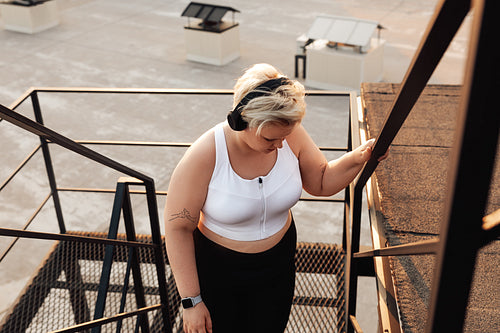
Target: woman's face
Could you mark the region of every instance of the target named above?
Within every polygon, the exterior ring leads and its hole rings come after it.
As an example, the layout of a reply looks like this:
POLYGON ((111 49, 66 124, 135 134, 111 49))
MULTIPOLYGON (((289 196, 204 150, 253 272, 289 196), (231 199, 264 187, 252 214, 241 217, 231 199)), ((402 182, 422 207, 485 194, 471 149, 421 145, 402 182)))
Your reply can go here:
POLYGON ((277 149, 282 147, 282 143, 284 139, 293 132, 297 124, 289 125, 274 124, 270 124, 263 127, 259 134, 257 134, 257 128, 249 128, 245 130, 245 140, 248 146, 254 150, 259 152, 266 153, 271 153, 277 149))

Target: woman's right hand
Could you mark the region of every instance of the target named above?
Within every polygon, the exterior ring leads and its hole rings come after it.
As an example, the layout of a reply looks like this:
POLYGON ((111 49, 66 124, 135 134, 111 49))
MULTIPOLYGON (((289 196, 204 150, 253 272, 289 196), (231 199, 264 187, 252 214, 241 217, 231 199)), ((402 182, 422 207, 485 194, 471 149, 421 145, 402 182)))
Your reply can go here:
POLYGON ((194 307, 183 310, 183 327, 185 333, 212 333, 212 324, 210 314, 203 301, 194 307))

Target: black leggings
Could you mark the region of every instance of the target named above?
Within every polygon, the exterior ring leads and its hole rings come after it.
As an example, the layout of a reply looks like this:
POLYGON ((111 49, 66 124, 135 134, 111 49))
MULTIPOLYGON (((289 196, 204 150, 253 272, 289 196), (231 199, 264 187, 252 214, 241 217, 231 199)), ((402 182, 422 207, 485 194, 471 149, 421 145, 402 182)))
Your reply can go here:
POLYGON ((211 315, 214 333, 254 332, 265 333, 282 333, 286 328, 293 298, 295 281, 295 268, 294 259, 297 239, 295 226, 292 219, 292 224, 279 243, 270 249, 263 252, 252 254, 238 252, 226 248, 206 238, 197 228, 194 233, 194 239, 198 272, 202 297, 211 315))

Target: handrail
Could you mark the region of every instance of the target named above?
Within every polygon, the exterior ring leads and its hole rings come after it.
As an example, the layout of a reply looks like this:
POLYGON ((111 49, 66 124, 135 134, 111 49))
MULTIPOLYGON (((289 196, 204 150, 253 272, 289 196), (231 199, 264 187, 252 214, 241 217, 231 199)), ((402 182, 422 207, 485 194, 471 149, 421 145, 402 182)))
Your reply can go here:
POLYGON ((414 255, 431 254, 436 254, 439 244, 439 240, 430 240, 426 241, 414 242, 411 243, 370 250, 354 253, 353 258, 362 258, 380 256, 414 255))
MULTIPOLYGON (((442 0, 430 23, 419 47, 406 74, 397 96, 391 107, 380 134, 377 138, 372 152, 372 156, 366 164, 358 177, 354 182, 351 206, 354 211, 352 225, 352 252, 347 256, 352 258, 359 249, 360 222, 361 202, 362 190, 378 165, 378 158, 385 154, 420 95, 459 27, 469 8, 466 0, 456 1, 442 0)), ((348 267, 352 272, 349 287, 349 312, 353 314, 357 313, 355 308, 357 293, 357 283, 356 262, 352 262, 352 267, 348 267)))
MULTIPOLYGON (((191 146, 191 143, 183 142, 170 142, 154 141, 156 142, 148 141, 130 141, 92 140, 73 140, 76 142, 83 145, 112 145, 135 146, 139 146, 162 147, 175 147, 186 148, 191 146)), ((322 151, 346 151, 348 147, 341 147, 319 146, 318 148, 322 151)))
MULTIPOLYGON (((485 230, 481 221, 479 229, 474 220, 484 212, 498 138, 498 113, 493 99, 495 78, 491 78, 490 71, 496 60, 492 54, 494 37, 489 33, 494 23, 494 0, 483 0, 472 2, 465 0, 442 0, 439 4, 408 70, 397 96, 384 123, 383 128, 375 143, 371 159, 366 164, 354 185, 350 210, 352 217, 352 238, 347 255, 349 278, 348 316, 353 319, 356 311, 357 281, 357 261, 352 259, 392 255, 437 254, 430 309, 426 328, 426 332, 440 332, 444 330, 458 331, 462 329, 476 254, 479 249, 498 235, 500 228, 489 231, 485 230), (457 164, 450 164, 451 174, 449 178, 449 195, 446 214, 441 225, 440 239, 387 247, 361 252, 356 251, 359 246, 360 198, 362 190, 378 165, 378 158, 385 153, 399 131, 471 7, 473 3, 475 10, 460 113, 452 161, 457 164), (466 198, 471 189, 481 190, 481 194, 471 210, 465 209, 466 198), (483 167, 480 179, 469 176, 478 174, 476 165, 483 167), (463 253, 466 262, 462 265, 456 253, 463 253), (454 278, 459 269, 463 271, 463 277, 454 278), (467 234, 467 227, 470 223, 472 236, 467 234), (450 299, 455 299, 451 307, 457 311, 450 310, 450 299), (488 135, 482 136, 482 129, 488 130, 488 135), (478 106, 479 110, 472 111, 473 104, 478 106), (476 152, 477 146, 481 146, 481 152, 476 152), (481 161, 472 156, 481 156, 481 161), (462 291, 458 297, 456 290, 462 291), (454 187, 462 186, 460 191, 454 187), (466 246, 462 243, 472 243, 466 246)), ((353 323, 348 320, 348 333, 356 330, 353 323)))
MULTIPOLYGON (((170 94, 183 95, 210 95, 214 94, 221 95, 231 95, 234 91, 231 89, 199 89, 179 88, 175 89, 163 88, 107 88, 85 87, 32 87, 9 106, 10 109, 14 110, 35 92, 54 93, 95 93, 118 94, 155 94, 166 95, 170 94)), ((349 92, 342 91, 322 90, 308 90, 305 95, 312 96, 329 96, 333 94, 340 96, 349 96, 349 92)))
POLYGON ((112 245, 134 247, 158 248, 158 245, 154 243, 147 243, 134 241, 127 241, 117 240, 102 238, 87 236, 81 236, 65 234, 32 231, 7 228, 0 228, 0 235, 5 236, 25 238, 43 239, 47 240, 70 241, 75 241, 87 243, 94 243, 106 245, 112 245))
MULTIPOLYGON (((57 190, 63 192, 83 192, 104 193, 115 193, 116 189, 92 188, 84 188, 58 187, 57 190)), ((342 199, 319 197, 313 197, 301 196, 298 201, 321 202, 336 202, 338 203, 346 201, 342 199)), ((130 194, 144 194, 147 192, 144 190, 130 190, 130 194)), ((155 195, 162 195, 166 196, 168 194, 167 191, 161 191, 157 190, 155 195)))
POLYGON ((99 163, 109 167, 115 170, 149 183, 153 181, 152 178, 134 170, 107 157, 92 150, 38 123, 20 114, 15 112, 1 104, 0 105, 0 116, 4 119, 34 134, 51 141, 65 148, 99 163))
MULTIPOLYGON (((483 229, 482 220, 488 205, 488 201, 498 148, 500 117, 498 110, 498 77, 491 71, 498 67, 498 57, 495 53, 497 38, 493 33, 498 25, 498 0, 478 0, 472 2, 474 6, 469 51, 464 74, 465 78, 458 110, 454 145, 451 151, 444 213, 441 220, 440 233, 442 239, 435 263, 426 332, 458 331, 463 330, 476 262, 478 252, 484 245, 485 233, 490 233, 483 229), (474 194, 474 200, 470 200, 469 192, 474 194)), ((494 230, 491 235, 496 235, 494 230)))
MULTIPOLYGON (((146 190, 146 195, 152 238, 154 249, 154 254, 161 301, 163 305, 161 309, 164 322, 167 323, 166 332, 171 331, 169 316, 168 301, 163 251, 160 247, 162 243, 159 222, 154 181, 151 177, 147 176, 90 149, 44 126, 41 116, 41 112, 36 92, 32 92, 29 96, 31 96, 37 122, 30 119, 0 104, 0 117, 5 120, 27 131, 39 136, 41 141, 41 145, 44 152, 45 163, 49 174, 49 181, 55 205, 59 207, 58 195, 49 154, 48 152, 47 141, 53 142, 67 149, 103 165, 134 178, 138 179, 143 182, 146 190)), ((0 229, 0 234, 7 235, 11 234, 18 237, 24 236, 29 237, 51 239, 63 238, 69 235, 65 235, 65 227, 62 219, 61 210, 56 208, 61 234, 48 234, 31 232, 24 230, 14 230, 0 229)), ((99 242, 87 237, 79 237, 69 236, 68 240, 77 241, 88 241, 99 242)), ((127 242, 127 245, 131 245, 131 242, 127 242)))
MULTIPOLYGON (((14 110, 20 105, 34 93, 34 88, 31 88, 26 91, 12 103, 9 107, 12 110, 14 110)), ((4 119, 0 117, 0 121, 4 119)))
POLYGON ((356 188, 361 190, 375 170, 378 164, 378 158, 384 155, 393 141, 426 85, 434 70, 444 54, 469 10, 469 1, 464 0, 456 1, 442 0, 422 39, 421 43, 404 78, 399 92, 384 123, 383 128, 375 143, 373 150, 372 157, 363 169, 359 178, 356 184, 356 188))
MULTIPOLYGON (((26 230, 31 224, 35 218, 40 212, 52 195, 49 193, 40 204, 25 224, 21 230, 26 230)), ((15 237, 2 253, 0 256, 0 262, 2 262, 6 256, 8 254, 15 244, 19 239, 19 237, 15 237)))
POLYGON ((86 329, 102 326, 102 325, 123 319, 142 314, 157 310, 164 308, 164 305, 160 304, 144 307, 137 310, 131 311, 125 313, 121 313, 111 317, 106 317, 99 319, 93 320, 89 322, 84 323, 75 325, 70 327, 50 332, 53 333, 65 333, 80 332, 86 329))
POLYGON ((4 181, 0 186, 0 190, 1 192, 15 176, 29 161, 41 147, 41 145, 38 145, 32 152, 28 154, 28 155, 16 168, 4 181))
POLYGON ((351 315, 349 316, 349 320, 353 328, 355 333, 363 333, 363 331, 357 320, 355 316, 351 315))

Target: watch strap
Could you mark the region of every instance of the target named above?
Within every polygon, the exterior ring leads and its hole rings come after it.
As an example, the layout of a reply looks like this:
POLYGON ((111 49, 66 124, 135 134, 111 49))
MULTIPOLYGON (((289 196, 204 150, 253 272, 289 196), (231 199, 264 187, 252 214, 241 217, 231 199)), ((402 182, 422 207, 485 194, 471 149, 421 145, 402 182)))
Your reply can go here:
POLYGON ((190 308, 195 306, 201 302, 202 302, 201 294, 197 296, 193 297, 188 297, 181 299, 181 303, 184 309, 190 308))

